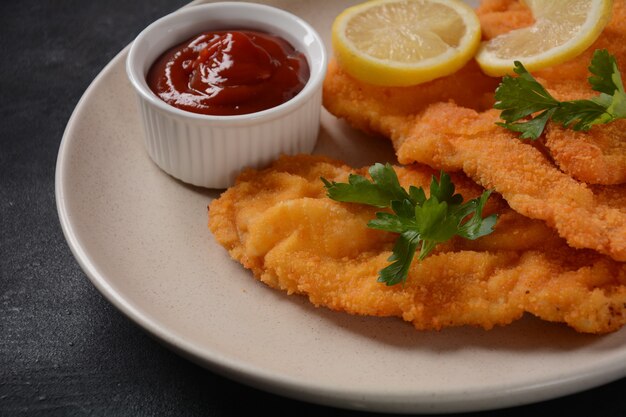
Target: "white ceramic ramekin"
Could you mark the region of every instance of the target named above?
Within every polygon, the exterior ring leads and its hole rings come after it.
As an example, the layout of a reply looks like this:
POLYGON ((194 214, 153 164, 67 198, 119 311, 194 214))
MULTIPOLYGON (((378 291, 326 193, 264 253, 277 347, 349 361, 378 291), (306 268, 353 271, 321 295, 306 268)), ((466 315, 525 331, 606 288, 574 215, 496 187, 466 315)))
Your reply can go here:
POLYGON ((285 11, 265 5, 239 2, 221 2, 185 8, 159 19, 140 33, 131 46, 126 65, 127 74, 138 95, 145 133, 147 151, 156 164, 169 174, 187 183, 210 188, 224 188, 232 185, 236 176, 243 168, 263 166, 282 154, 310 153, 318 137, 321 102, 321 88, 327 65, 326 50, 320 37, 308 23, 285 11), (296 97, 274 108, 250 114, 230 116, 214 116, 192 113, 174 107, 164 102, 151 91, 146 81, 146 75, 153 62, 167 49, 201 32, 215 30, 232 30, 251 29, 267 32, 282 37, 306 56, 310 69, 310 77, 304 88, 296 97))

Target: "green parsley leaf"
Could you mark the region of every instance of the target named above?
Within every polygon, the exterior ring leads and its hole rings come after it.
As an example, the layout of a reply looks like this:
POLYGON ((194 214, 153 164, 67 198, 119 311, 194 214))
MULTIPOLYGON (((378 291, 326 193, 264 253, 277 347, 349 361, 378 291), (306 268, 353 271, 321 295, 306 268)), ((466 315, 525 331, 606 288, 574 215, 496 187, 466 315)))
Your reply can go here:
POLYGON ((519 61, 514 61, 514 72, 520 76, 514 77, 508 75, 504 76, 502 81, 496 90, 495 97, 497 101, 494 107, 502 110, 501 118, 508 122, 516 121, 537 112, 557 106, 559 102, 551 96, 549 92, 538 82, 531 75, 519 61))
POLYGON ((510 130, 521 133, 520 138, 533 140, 539 137, 545 128, 545 126, 554 113, 557 108, 551 108, 540 113, 535 117, 525 122, 507 123, 495 123, 510 130))
POLYGON ((615 57, 609 54, 608 50, 596 50, 593 55, 589 70, 593 75, 588 80, 594 90, 610 96, 616 91, 624 91, 620 73, 617 64, 615 57))
POLYGON ((405 282, 408 275, 409 269, 416 251, 419 246, 420 239, 419 235, 416 231, 408 230, 401 234, 395 243, 392 255, 387 259, 392 263, 380 271, 377 281, 390 286, 405 282))
POLYGON ((443 173, 440 176, 440 180, 438 183, 434 177, 433 177, 431 181, 430 188, 430 192, 431 198, 435 197, 438 201, 456 205, 461 203, 463 201, 463 197, 459 194, 454 194, 455 187, 451 180, 448 174, 443 173))
POLYGON ((415 222, 405 218, 399 216, 395 214, 384 212, 379 212, 375 214, 377 218, 368 222, 367 226, 373 229, 383 230, 395 233, 402 233, 407 230, 415 229, 415 222))
POLYGON ((445 201, 439 202, 436 197, 432 197, 425 201, 423 205, 415 207, 415 216, 417 229, 420 233, 420 237, 424 240, 428 240, 436 242, 444 242, 452 238, 456 232, 457 228, 457 219, 453 214, 448 205, 445 201))
POLYGON ((456 215, 459 217, 465 218, 473 213, 475 214, 467 221, 460 226, 457 234, 462 237, 469 240, 475 240, 483 236, 490 234, 495 226, 497 219, 497 215, 491 215, 485 218, 482 218, 475 213, 482 213, 484 205, 485 205, 491 193, 491 190, 487 190, 477 199, 471 200, 459 207, 456 215))
POLYGON ((348 183, 330 183, 326 179, 322 178, 330 198, 337 201, 358 203, 365 204, 377 207, 388 207, 393 200, 399 201, 410 197, 400 185, 396 174, 392 166, 388 163, 384 165, 377 163, 367 170, 374 181, 372 182, 361 176, 352 174, 349 176, 348 183))
POLYGON ((497 218, 495 214, 482 219, 481 212, 492 191, 485 191, 479 198, 470 200, 464 203, 461 194, 455 194, 455 187, 448 174, 442 171, 438 181, 434 176, 431 181, 429 199, 422 187, 411 186, 408 193, 400 186, 397 176, 391 165, 376 164, 369 169, 372 181, 357 175, 350 175, 348 183, 330 182, 322 178, 329 197, 337 201, 365 204, 373 206, 390 208, 392 212, 376 212, 376 218, 368 222, 368 227, 399 234, 389 261, 392 263, 380 271, 378 281, 391 285, 405 282, 413 259, 418 248, 421 249, 417 259, 422 260, 433 251, 437 244, 450 240, 456 235, 473 240, 492 232, 497 218))
POLYGON ((626 95, 615 57, 609 54, 608 50, 595 50, 589 69, 592 75, 588 80, 594 90, 600 92, 598 96, 585 100, 558 101, 538 82, 533 78, 519 61, 515 61, 514 71, 519 77, 505 76, 495 93, 496 102, 494 108, 502 110, 500 117, 506 123, 497 123, 501 126, 521 134, 522 139, 537 139, 542 133, 548 120, 552 120, 576 131, 588 131, 593 125, 608 123, 617 119, 626 118, 626 95))

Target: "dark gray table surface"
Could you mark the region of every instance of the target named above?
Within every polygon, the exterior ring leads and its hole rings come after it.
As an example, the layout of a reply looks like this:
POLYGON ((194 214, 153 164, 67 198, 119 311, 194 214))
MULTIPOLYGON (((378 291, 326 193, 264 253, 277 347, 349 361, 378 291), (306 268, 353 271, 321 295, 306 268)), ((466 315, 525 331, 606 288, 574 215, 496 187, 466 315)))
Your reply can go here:
MULTIPOLYGON (((183 5, 185 0, 42 1, 25 0, 0 2, 0 110, 0 416, 27 415, 64 416, 78 415, 179 416, 215 416, 238 415, 249 410, 310 415, 354 416, 367 414, 304 403, 256 390, 229 380, 197 366, 171 352, 152 339, 108 303, 91 284, 74 259, 62 235, 55 206, 54 187, 55 163, 64 128, 81 95, 103 67, 149 23, 183 5)), ((568 397, 512 409, 470 414, 478 416, 562 415, 571 416, 626 416, 626 378, 611 384, 568 397)))

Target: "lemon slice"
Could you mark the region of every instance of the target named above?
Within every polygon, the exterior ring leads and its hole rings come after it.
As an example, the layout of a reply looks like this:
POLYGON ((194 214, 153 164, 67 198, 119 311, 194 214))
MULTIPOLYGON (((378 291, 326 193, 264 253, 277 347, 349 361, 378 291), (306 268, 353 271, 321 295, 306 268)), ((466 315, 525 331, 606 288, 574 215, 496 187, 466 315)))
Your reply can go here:
POLYGON ((610 19, 613 0, 526 0, 525 2, 533 14, 535 22, 532 26, 511 31, 482 43, 476 58, 483 71, 490 76, 500 76, 513 73, 515 59, 519 61, 530 71, 537 70, 562 63, 580 54, 596 40, 610 19))
POLYGON ((466 4, 458 0, 374 0, 346 9, 335 19, 332 29, 332 43, 336 59, 345 71, 356 78, 368 83, 387 86, 404 86, 417 84, 450 74, 456 71, 472 58, 480 44, 480 23, 474 11, 466 4))

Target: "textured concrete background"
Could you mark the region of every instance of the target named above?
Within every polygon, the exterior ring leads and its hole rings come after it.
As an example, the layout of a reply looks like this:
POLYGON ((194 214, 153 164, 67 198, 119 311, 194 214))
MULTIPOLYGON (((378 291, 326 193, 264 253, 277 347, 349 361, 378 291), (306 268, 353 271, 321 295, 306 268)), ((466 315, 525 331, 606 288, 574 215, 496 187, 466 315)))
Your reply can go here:
MULTIPOLYGON (((265 393, 225 379, 190 363, 161 346, 113 308, 92 286, 72 256, 60 229, 54 198, 54 176, 57 153, 65 126, 81 95, 101 69, 149 23, 183 5, 186 0, 39 1, 0 1, 0 410, 0 416, 42 415, 49 416, 98 415, 123 416, 227 416, 244 414, 252 407, 253 412, 298 415, 359 416, 367 414, 311 405, 265 393)), ((520 408, 472 414, 478 416, 562 415, 567 416, 626 416, 626 379, 574 396, 520 408)))

